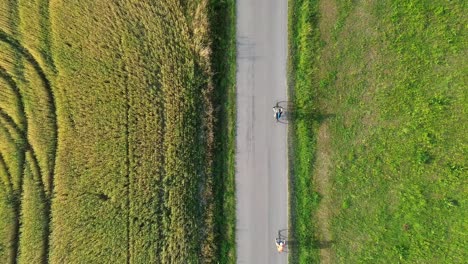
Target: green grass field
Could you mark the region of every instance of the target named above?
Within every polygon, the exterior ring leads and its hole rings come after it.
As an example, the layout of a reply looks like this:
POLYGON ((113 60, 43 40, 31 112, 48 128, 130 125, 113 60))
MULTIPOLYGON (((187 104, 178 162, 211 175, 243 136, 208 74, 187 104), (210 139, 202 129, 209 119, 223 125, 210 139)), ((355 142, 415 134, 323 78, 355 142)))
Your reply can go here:
POLYGON ((291 213, 294 238, 297 242, 290 257, 293 263, 462 263, 467 259, 467 182, 468 66, 466 62, 468 42, 468 25, 467 4, 462 1, 331 1, 291 0, 290 37, 291 59, 290 71, 291 95, 297 111, 291 132, 293 155, 291 213))
POLYGON ((228 1, 82 1, 70 3, 54 0, 10 0, 0 2, 0 263, 198 263, 232 263, 235 259, 234 231, 235 227, 234 178, 234 96, 235 78, 234 1, 228 1))

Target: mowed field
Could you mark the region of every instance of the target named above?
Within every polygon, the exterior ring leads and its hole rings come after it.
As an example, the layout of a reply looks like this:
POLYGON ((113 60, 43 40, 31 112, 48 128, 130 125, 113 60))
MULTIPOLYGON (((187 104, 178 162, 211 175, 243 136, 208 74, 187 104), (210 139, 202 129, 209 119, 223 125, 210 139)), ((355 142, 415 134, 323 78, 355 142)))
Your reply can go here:
POLYGON ((234 5, 232 1, 112 1, 0 0, 0 263, 212 263, 219 260, 225 263, 234 261, 233 128, 234 112, 232 103, 225 103, 234 92, 234 5))
POLYGON ((467 1, 436 1, 414 0, 396 1, 292 0, 290 18, 291 65, 290 69, 291 97, 296 109, 291 132, 293 144, 291 210, 294 245, 290 246, 292 263, 464 263, 468 258, 467 160, 468 154, 468 28, 467 1))

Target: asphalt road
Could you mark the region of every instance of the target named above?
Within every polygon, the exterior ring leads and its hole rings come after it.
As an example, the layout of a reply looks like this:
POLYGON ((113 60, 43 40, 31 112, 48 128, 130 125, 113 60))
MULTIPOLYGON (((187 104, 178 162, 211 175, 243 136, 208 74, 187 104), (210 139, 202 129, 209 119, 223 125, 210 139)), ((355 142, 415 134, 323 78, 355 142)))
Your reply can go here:
POLYGON ((277 102, 287 100, 286 68, 287 62, 287 0, 237 0, 237 138, 236 175, 237 209, 237 263, 267 264, 282 263, 287 263, 287 253, 278 254, 274 241, 279 229, 287 229, 288 225, 287 136, 287 120, 282 123, 277 123, 274 118, 272 108, 277 102))

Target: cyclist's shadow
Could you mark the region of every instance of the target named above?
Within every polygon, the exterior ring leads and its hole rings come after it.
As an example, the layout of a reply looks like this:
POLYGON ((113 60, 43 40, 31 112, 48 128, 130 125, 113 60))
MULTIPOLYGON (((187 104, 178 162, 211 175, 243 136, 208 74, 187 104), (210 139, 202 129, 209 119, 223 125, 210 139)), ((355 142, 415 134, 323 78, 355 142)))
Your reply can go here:
POLYGON ((335 114, 325 114, 314 111, 310 111, 296 110, 297 111, 290 112, 289 117, 290 120, 304 120, 315 121, 319 123, 321 123, 325 121, 334 117, 335 117, 335 114))
POLYGON ((289 229, 282 229, 278 231, 278 237, 285 240, 287 246, 285 251, 283 252, 287 252, 290 250, 294 248, 298 248, 302 246, 310 247, 318 249, 323 249, 330 248, 334 243, 333 239, 329 241, 321 240, 314 240, 307 242, 303 242, 301 243, 295 240, 291 237, 289 235, 289 229))
MULTIPOLYGON (((315 240, 310 243, 306 243, 306 246, 312 246, 312 248, 320 249, 324 249, 331 248, 331 246, 335 243, 333 240, 327 241, 315 240)), ((286 240, 286 244, 287 244, 289 249, 293 248, 297 248, 305 245, 298 242, 292 239, 290 240, 286 240)))
POLYGON ((274 107, 279 107, 283 109, 281 116, 277 121, 279 123, 287 124, 291 121, 299 120, 304 121, 306 120, 311 121, 315 121, 319 123, 325 122, 327 120, 335 117, 335 114, 324 114, 312 109, 308 110, 306 109, 296 108, 294 104, 288 101, 278 101, 274 107))

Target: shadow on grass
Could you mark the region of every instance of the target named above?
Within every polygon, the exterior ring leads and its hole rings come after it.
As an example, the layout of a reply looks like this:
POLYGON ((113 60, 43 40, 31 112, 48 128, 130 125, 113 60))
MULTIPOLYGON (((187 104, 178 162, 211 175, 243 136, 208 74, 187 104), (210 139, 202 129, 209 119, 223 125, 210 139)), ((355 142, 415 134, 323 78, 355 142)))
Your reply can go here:
POLYGON ((335 114, 325 114, 312 111, 305 111, 289 110, 289 109, 284 112, 279 120, 277 120, 278 123, 287 124, 290 122, 298 121, 302 121, 317 122, 320 124, 326 121, 335 117, 335 114))
POLYGON ((305 242, 301 243, 295 240, 287 240, 286 243, 290 249, 293 248, 298 248, 303 247, 307 248, 324 249, 331 248, 331 246, 336 242, 332 240, 330 241, 313 240, 310 242, 305 242))
POLYGON ((312 108, 306 109, 301 109, 296 107, 293 102, 284 100, 282 101, 276 101, 275 107, 280 107, 283 111, 280 118, 276 121, 279 123, 287 124, 291 122, 297 121, 318 122, 319 124, 331 118, 335 117, 335 114, 326 113, 322 113, 315 110, 309 110, 312 108))
POLYGON ((322 123, 326 121, 335 117, 335 114, 326 114, 315 111, 306 111, 298 109, 296 109, 289 112, 288 118, 294 122, 295 121, 315 121, 319 123, 322 123))

